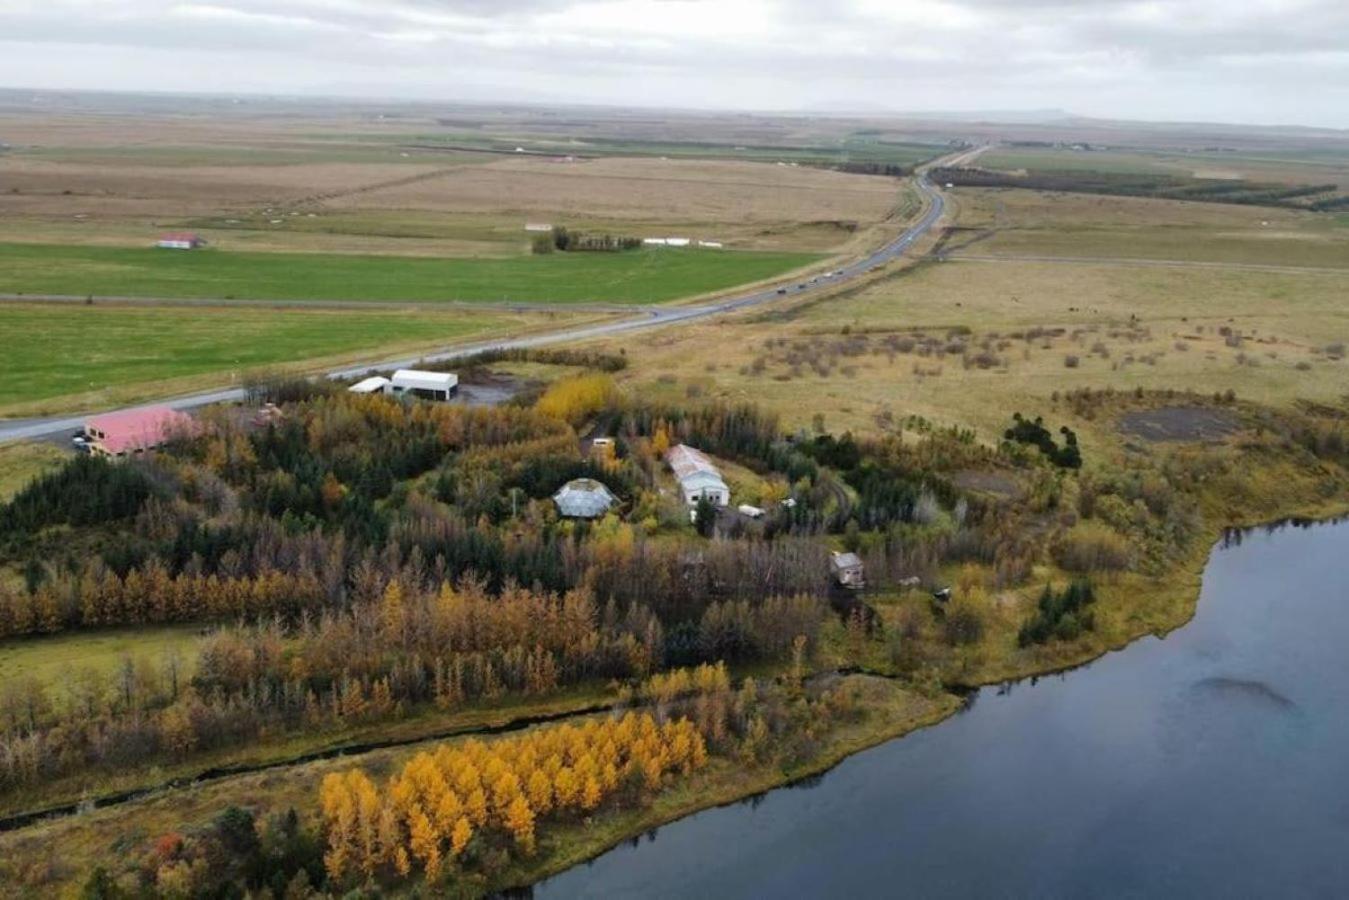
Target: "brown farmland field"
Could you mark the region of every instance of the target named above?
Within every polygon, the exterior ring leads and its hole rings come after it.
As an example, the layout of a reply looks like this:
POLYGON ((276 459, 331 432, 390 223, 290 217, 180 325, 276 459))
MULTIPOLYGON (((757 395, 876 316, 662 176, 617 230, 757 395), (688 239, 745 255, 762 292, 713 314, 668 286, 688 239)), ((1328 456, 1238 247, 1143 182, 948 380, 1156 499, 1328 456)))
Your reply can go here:
POLYGON ((418 144, 415 130, 387 133, 365 119, 332 118, 224 119, 76 116, 51 118, 0 114, 0 136, 9 144, 0 194, 0 240, 144 246, 162 229, 193 228, 215 245, 230 249, 502 257, 529 252, 526 221, 541 221, 582 230, 646 236, 677 234, 720 240, 742 248, 826 251, 842 249, 893 214, 902 202, 902 186, 894 179, 763 161, 725 161, 654 156, 561 159, 547 156, 518 156, 418 144))

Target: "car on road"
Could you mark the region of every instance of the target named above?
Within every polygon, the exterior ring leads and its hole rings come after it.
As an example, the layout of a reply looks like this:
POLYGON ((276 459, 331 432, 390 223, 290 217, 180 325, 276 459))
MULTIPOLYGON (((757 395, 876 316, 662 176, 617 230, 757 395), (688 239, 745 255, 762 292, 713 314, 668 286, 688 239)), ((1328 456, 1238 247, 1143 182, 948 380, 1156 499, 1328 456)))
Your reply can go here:
POLYGON ((782 295, 787 293, 787 288, 782 287, 777 289, 776 294, 782 295))

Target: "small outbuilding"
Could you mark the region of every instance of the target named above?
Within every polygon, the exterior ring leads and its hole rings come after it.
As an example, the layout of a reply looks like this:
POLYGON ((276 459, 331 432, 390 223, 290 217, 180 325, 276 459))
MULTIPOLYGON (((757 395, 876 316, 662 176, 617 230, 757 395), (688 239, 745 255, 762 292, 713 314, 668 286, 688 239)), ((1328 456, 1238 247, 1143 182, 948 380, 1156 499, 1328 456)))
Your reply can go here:
POLYGON ((164 249, 191 250, 204 246, 205 242, 199 235, 193 232, 171 232, 161 234, 156 243, 156 247, 164 249))
POLYGON ((859 589, 865 586, 864 567, 860 558, 855 552, 832 552, 830 563, 831 574, 836 583, 842 587, 853 589, 859 589))
POLYGON ((593 462, 603 465, 613 462, 616 458, 616 447, 613 437, 596 437, 591 440, 589 455, 593 462))
POLYGON ((350 386, 347 390, 352 393, 363 394, 380 394, 385 393, 391 383, 388 378, 381 376, 371 376, 360 381, 350 386))
POLYGON ((560 515, 567 518, 593 519, 603 517, 618 501, 609 489, 602 483, 593 479, 579 478, 566 483, 552 496, 560 515))
POLYGON ((423 399, 443 402, 449 400, 458 393, 458 379, 457 374, 408 369, 400 369, 395 372, 384 392, 397 396, 411 396, 423 399))

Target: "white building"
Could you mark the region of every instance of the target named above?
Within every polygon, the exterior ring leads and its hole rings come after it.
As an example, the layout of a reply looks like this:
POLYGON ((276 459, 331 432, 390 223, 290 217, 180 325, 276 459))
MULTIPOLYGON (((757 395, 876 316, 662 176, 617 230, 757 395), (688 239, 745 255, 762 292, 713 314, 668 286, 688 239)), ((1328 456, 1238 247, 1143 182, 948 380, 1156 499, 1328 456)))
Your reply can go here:
POLYGON ((674 446, 666 453, 666 460, 679 483, 684 502, 692 507, 704 498, 718 507, 727 507, 730 502, 730 491, 718 470, 704 454, 694 448, 682 444, 674 446))
POLYGON ((204 245, 204 241, 197 233, 187 232, 172 232, 162 234, 156 242, 156 247, 163 249, 192 250, 204 245))
POLYGON ((457 374, 408 369, 399 369, 394 373, 384 392, 397 396, 412 396, 424 399, 439 401, 447 401, 457 394, 458 386, 457 374))
POLYGON ((718 241, 699 240, 697 243, 700 248, 715 249, 722 249, 724 246, 722 242, 718 241))
POLYGON ((544 223, 531 222, 525 224, 524 228, 526 232, 542 233, 551 232, 553 227, 550 223, 544 223))
POLYGON ((353 393, 362 394, 382 394, 387 392, 388 387, 391 383, 389 379, 382 376, 371 376, 349 387, 348 391, 353 393))

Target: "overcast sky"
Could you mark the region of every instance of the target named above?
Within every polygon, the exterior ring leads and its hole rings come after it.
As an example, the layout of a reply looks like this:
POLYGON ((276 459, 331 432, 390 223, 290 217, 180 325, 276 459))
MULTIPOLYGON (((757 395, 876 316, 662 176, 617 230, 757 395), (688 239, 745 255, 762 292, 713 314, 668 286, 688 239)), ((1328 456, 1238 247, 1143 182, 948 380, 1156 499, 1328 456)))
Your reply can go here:
POLYGON ((912 111, 1059 108, 1090 116, 1349 127, 1349 0, 625 0, 0 0, 0 86, 403 97, 413 99, 551 101, 769 110, 912 111))

